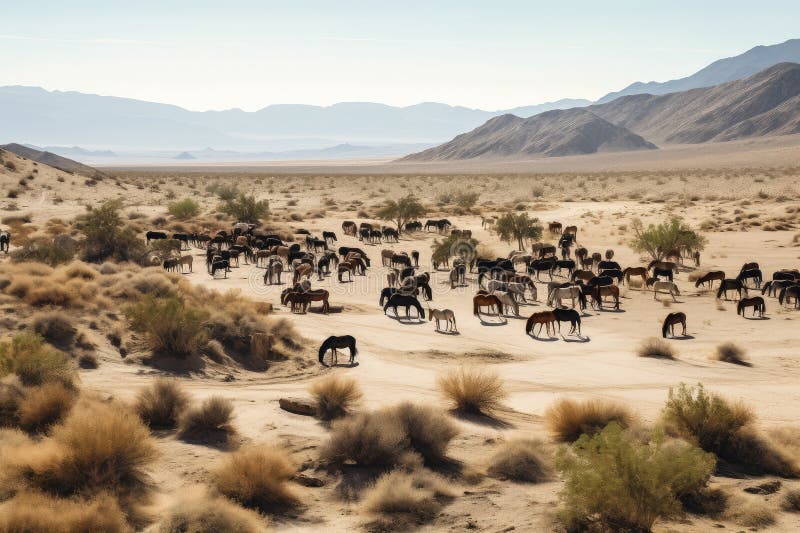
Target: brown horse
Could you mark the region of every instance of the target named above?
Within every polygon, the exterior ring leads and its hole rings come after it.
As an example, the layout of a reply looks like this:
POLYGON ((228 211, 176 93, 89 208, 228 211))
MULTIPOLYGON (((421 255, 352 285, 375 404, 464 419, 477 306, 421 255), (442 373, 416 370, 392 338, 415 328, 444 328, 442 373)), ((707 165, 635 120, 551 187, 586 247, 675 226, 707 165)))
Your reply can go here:
POLYGON ((293 282, 294 284, 298 283, 301 278, 305 276, 310 278, 313 272, 313 266, 306 263, 302 263, 296 267, 293 276, 293 282))
POLYGON ((682 325, 682 335, 686 337, 686 314, 682 312, 674 312, 668 314, 664 321, 662 328, 662 336, 666 339, 668 331, 674 338, 674 326, 678 324, 682 325))
POLYGON ((556 221, 555 221, 548 223, 548 228, 550 233, 555 234, 561 234, 562 232, 563 227, 561 223, 556 221))
POLYGON ((740 299, 737 306, 737 315, 745 316, 745 309, 748 307, 753 307, 753 316, 755 316, 757 312, 762 319, 766 310, 764 299, 758 295, 756 297, 740 299))
POLYGON ((473 298, 473 315, 480 317, 480 307, 486 307, 490 308, 494 307, 499 317, 503 305, 497 296, 488 294, 476 294, 473 298))
POLYGON ((587 287, 587 294, 592 297, 592 306, 600 310, 603 310, 603 296, 611 296, 614 300, 614 309, 619 310, 620 308, 620 291, 618 286, 614 285, 600 286, 595 285, 587 287))
POLYGON ((576 238, 577 236, 578 227, 574 225, 570 226, 564 227, 563 234, 570 234, 575 235, 576 238))
POLYGON ((647 279, 648 269, 645 267, 628 267, 623 270, 623 277, 624 281, 630 284, 630 280, 632 276, 637 276, 642 278, 642 286, 647 286, 647 279))
POLYGON ((533 313, 526 322, 526 334, 535 336, 536 338, 537 334, 534 330, 535 326, 539 325, 539 333, 541 332, 542 326, 545 326, 547 334, 551 336, 550 328, 552 324, 553 330, 553 335, 555 332, 555 328, 556 318, 552 311, 544 311, 542 312, 533 313))
POLYGON ((595 277, 596 277, 592 271, 588 270, 574 270, 572 277, 572 281, 580 280, 586 283, 595 277))
POLYGON ((324 289, 317 289, 300 292, 294 291, 290 291, 282 295, 281 301, 282 305, 290 305, 293 312, 302 307, 304 314, 311 302, 322 301, 322 312, 326 314, 329 312, 329 292, 324 289))
POLYGON ((352 281, 352 278, 356 269, 356 265, 351 261, 346 260, 338 265, 337 269, 337 273, 338 281, 341 282, 343 281, 343 274, 346 273, 348 274, 348 281, 352 281))
POLYGON ((695 281, 695 287, 698 288, 702 285, 709 284, 709 288, 713 288, 713 281, 719 281, 721 282, 726 279, 725 272, 721 271, 709 271, 695 281))

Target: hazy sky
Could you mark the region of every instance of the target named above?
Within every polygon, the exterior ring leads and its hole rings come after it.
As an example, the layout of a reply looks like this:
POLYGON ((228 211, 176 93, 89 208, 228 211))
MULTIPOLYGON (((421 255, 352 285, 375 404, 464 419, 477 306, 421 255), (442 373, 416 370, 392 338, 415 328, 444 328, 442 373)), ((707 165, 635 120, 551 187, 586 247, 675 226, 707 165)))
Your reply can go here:
POLYGON ((0 85, 30 85, 174 103, 194 110, 241 108, 251 111, 273 103, 329 104, 341 101, 372 101, 404 106, 429 100, 492 110, 570 97, 596 98, 635 81, 665 80, 688 75, 716 59, 738 54, 758 44, 772 44, 800 36, 800 3, 796 1, 585 1, 497 1, 441 0, 390 2, 341 0, 179 1, 47 1, 23 0, 0 5, 0 85))

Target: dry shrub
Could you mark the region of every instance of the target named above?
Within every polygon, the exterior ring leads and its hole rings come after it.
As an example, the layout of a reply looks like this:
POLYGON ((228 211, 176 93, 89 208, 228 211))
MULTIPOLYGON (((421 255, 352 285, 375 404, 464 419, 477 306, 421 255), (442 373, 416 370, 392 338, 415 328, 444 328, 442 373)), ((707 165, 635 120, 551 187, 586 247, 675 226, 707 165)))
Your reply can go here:
POLYGON ((316 402, 318 416, 324 420, 330 420, 346 416, 351 411, 352 407, 360 401, 363 395, 357 383, 354 379, 333 374, 315 381, 309 389, 316 402))
POLYGON ((728 363, 746 366, 750 366, 746 359, 745 350, 732 342, 725 342, 725 343, 718 345, 714 354, 713 355, 713 359, 728 363))
POLYGON ((421 470, 410 472, 396 470, 382 476, 365 494, 364 507, 367 512, 382 515, 380 529, 395 529, 427 522, 435 518, 443 506, 455 496, 445 480, 429 472, 421 470))
POLYGON ((144 423, 151 428, 173 428, 177 426, 181 416, 189 405, 190 399, 188 395, 177 381, 162 378, 157 380, 150 386, 139 391, 135 403, 135 410, 144 423))
POLYGON ((97 357, 93 354, 89 353, 84 353, 79 356, 78 360, 78 364, 80 368, 85 369, 94 369, 98 368, 99 364, 97 357))
POLYGON ((119 404, 84 398, 76 404, 64 422, 52 429, 50 438, 42 441, 34 447, 21 448, 14 454, 6 473, 13 485, 64 497, 82 496, 86 497, 107 493, 116 497, 130 520, 140 524, 143 520, 142 505, 149 503, 150 485, 145 470, 155 457, 156 451, 148 431, 134 414, 119 404))
POLYGON ((785 493, 781 503, 781 507, 784 511, 791 512, 800 512, 800 489, 795 488, 789 490, 785 493))
POLYGON ((561 515, 569 530, 614 531, 650 531, 658 518, 668 518, 681 514, 681 494, 696 492, 706 486, 715 466, 714 456, 680 440, 665 440, 656 434, 648 443, 626 433, 617 423, 612 423, 595 436, 584 435, 569 448, 561 449, 555 465, 563 474, 565 482, 560 495, 563 504, 561 515))
POLYGON ((741 504, 731 506, 730 517, 738 524, 745 527, 755 529, 763 528, 775 524, 776 520, 775 512, 769 507, 761 502, 748 501, 739 503, 741 504))
POLYGON ((674 359, 675 355, 675 352, 671 345, 666 341, 657 337, 653 337, 643 341, 637 351, 637 355, 641 357, 650 357, 657 358, 674 359))
POLYGON ((198 355, 208 339, 204 324, 208 316, 205 311, 185 304, 182 298, 176 296, 158 297, 147 295, 137 303, 126 308, 125 313, 129 321, 131 329, 141 334, 147 347, 156 355, 186 358, 198 355))
POLYGON ((92 532, 115 533, 126 533, 134 531, 128 524, 124 513, 114 498, 106 494, 101 494, 89 500, 59 499, 39 493, 22 493, 0 506, 0 532, 8 533, 17 532, 79 533, 92 532))
POLYGON ((496 478, 521 482, 534 483, 540 483, 552 479, 552 471, 543 449, 544 445, 541 441, 529 439, 517 439, 503 443, 497 452, 491 458, 488 470, 489 475, 496 478))
POLYGON ((625 429, 632 424, 634 417, 628 408, 621 404, 605 400, 588 400, 581 402, 562 398, 545 412, 545 417, 548 428, 556 439, 563 442, 574 442, 584 434, 592 435, 600 431, 610 423, 615 422, 625 429))
POLYGON ((491 414, 500 406, 502 401, 508 396, 503 382, 499 376, 495 373, 485 371, 474 368, 468 369, 463 367, 438 378, 437 383, 440 392, 451 404, 457 410, 469 413, 491 414))
POLYGON ((322 451, 322 457, 332 463, 342 464, 350 460, 361 466, 388 469, 396 465, 417 463, 421 459, 428 463, 434 464, 441 463, 446 460, 446 450, 451 440, 457 435, 458 431, 454 424, 441 412, 431 408, 408 403, 402 403, 398 405, 367 413, 363 413, 334 422, 330 439, 322 451))
POLYGON ((29 433, 42 433, 47 431, 55 424, 63 420, 68 414, 75 402, 77 394, 75 390, 67 387, 59 382, 51 382, 28 390, 23 401, 19 404, 19 427, 29 433))
POLYGON ((62 311, 49 311, 37 313, 32 319, 32 324, 33 330, 44 338, 48 342, 56 346, 63 348, 68 348, 74 342, 77 330, 71 317, 62 311))
POLYGON ((212 396, 204 401, 202 405, 189 408, 181 418, 179 424, 179 437, 184 440, 195 442, 216 443, 225 443, 237 432, 231 422, 233 414, 233 405, 230 400, 216 396, 212 396))
POLYGON ((17 427, 19 424, 19 409, 25 395, 24 389, 22 384, 18 377, 14 375, 4 377, 0 382, 0 428, 5 427, 17 427))
POLYGON ((265 521, 257 513, 245 509, 220 496, 210 494, 206 491, 198 488, 194 488, 183 494, 166 510, 166 516, 159 524, 155 530, 159 533, 219 533, 223 532, 242 533, 259 533, 265 530, 265 521))
POLYGON ((796 477, 800 475, 800 468, 793 459, 759 435, 753 427, 754 417, 752 411, 741 403, 731 403, 719 396, 706 393, 701 383, 696 387, 688 387, 682 383, 677 390, 670 389, 669 397, 662 416, 666 430, 675 435, 697 443, 701 448, 716 455, 720 459, 737 466, 752 474, 773 474, 786 477, 796 477))
POLYGON ((24 332, 14 336, 10 342, 0 343, 0 374, 14 373, 18 376, 24 386, 35 386, 51 382, 59 382, 71 385, 74 374, 71 362, 66 355, 43 342, 42 338, 35 334, 24 332))
POLYGON ((232 453, 214 473, 214 484, 221 494, 242 505, 263 512, 282 512, 300 503, 288 484, 296 472, 296 466, 287 451, 281 448, 261 445, 247 447, 232 453))
POLYGON ((75 261, 65 266, 63 270, 64 275, 69 279, 78 278, 86 280, 93 280, 98 276, 97 271, 85 263, 79 261, 75 261))

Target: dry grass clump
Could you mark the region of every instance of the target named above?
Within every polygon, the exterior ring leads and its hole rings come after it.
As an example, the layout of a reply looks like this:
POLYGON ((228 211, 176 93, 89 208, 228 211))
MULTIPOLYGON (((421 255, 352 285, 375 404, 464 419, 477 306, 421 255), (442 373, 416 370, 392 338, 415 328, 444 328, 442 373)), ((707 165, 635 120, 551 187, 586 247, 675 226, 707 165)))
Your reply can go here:
POLYGON ((97 271, 86 263, 79 261, 74 261, 64 267, 62 271, 65 276, 70 279, 79 278, 86 280, 94 280, 98 275, 97 271))
POLYGON ((351 460, 360 466, 387 469, 397 465, 418 463, 421 459, 430 464, 446 462, 446 450, 451 440, 457 435, 458 431, 454 424, 441 412, 431 408, 408 403, 403 403, 398 405, 367 413, 363 413, 336 421, 333 425, 330 439, 321 452, 323 459, 339 465, 351 460))
POLYGON ((468 369, 462 367, 438 378, 437 383, 440 392, 452 405, 457 410, 468 413, 490 415, 500 407, 501 403, 508 395, 502 379, 495 373, 485 371, 474 368, 468 369))
POLYGON ((233 405, 230 400, 216 396, 212 396, 204 401, 201 405, 189 408, 180 419, 178 436, 184 440, 193 442, 214 443, 226 443, 237 432, 231 422, 233 417, 233 405))
POLYGON ((540 483, 552 479, 552 471, 543 449, 544 445, 541 441, 530 439, 517 439, 503 443, 497 452, 491 458, 488 470, 489 475, 496 478, 521 482, 534 483, 540 483))
POLYGON ((245 507, 264 512, 277 512, 284 511, 297 505, 299 501, 289 486, 289 482, 296 472, 296 466, 286 450, 272 446, 250 446, 232 453, 214 473, 214 485, 220 493, 245 507))
POLYGON ((736 523, 744 527, 754 529, 764 528, 775 524, 776 520, 775 511, 763 503, 750 501, 741 503, 731 507, 730 516, 736 523))
POLYGON ((784 511, 793 512, 800 512, 800 489, 795 488, 789 490, 785 493, 781 503, 781 507, 784 511))
POLYGON ((159 533, 219 533, 223 532, 246 533, 259 533, 265 530, 265 521, 257 513, 245 509, 231 502, 225 498, 211 494, 204 490, 193 489, 179 497, 175 503, 167 509, 166 516, 159 524, 155 530, 159 533))
POLYGON ((731 403, 719 396, 706 393, 702 385, 691 387, 681 384, 677 390, 670 389, 669 397, 662 416, 666 429, 672 434, 697 443, 703 449, 714 454, 720 459, 728 463, 733 464, 751 474, 773 474, 786 477, 800 477, 800 466, 782 450, 776 447, 757 433, 754 427, 755 418, 751 410, 740 403, 731 403))
POLYGON ((44 338, 48 342, 56 346, 63 348, 68 348, 74 341, 77 333, 77 329, 72 318, 67 314, 62 311, 48 311, 37 313, 32 319, 32 324, 33 330, 44 338))
POLYGON ((581 402, 568 399, 560 399, 545 412, 545 419, 549 430, 557 440, 564 442, 574 442, 584 434, 592 435, 600 431, 610 423, 615 422, 624 428, 630 427, 634 419, 629 409, 623 405, 615 402, 604 400, 588 400, 581 402))
POLYGON ((51 382, 60 382, 66 384, 71 384, 74 376, 74 371, 68 356, 43 342, 42 338, 32 333, 24 332, 14 336, 10 342, 0 343, 0 375, 16 374, 24 386, 36 386, 51 382))
POLYGON ((175 428, 190 402, 189 396, 177 381, 162 378, 157 380, 150 386, 139 391, 137 395, 134 407, 137 413, 144 423, 151 428, 175 428))
POLYGON ((646 357, 672 359, 675 359, 675 352, 671 345, 666 341, 657 337, 653 337, 643 341, 640 345, 637 351, 637 355, 641 357, 646 357))
POLYGON ((18 532, 77 533, 93 532, 114 533, 130 533, 134 530, 128 525, 125 515, 113 497, 105 494, 101 494, 89 500, 58 499, 44 494, 24 492, 0 505, 0 531, 9 533, 18 532))
POLYGON ((364 500, 364 509, 370 513, 381 515, 380 529, 389 530, 427 522, 435 518, 443 506, 455 496, 445 480, 429 472, 421 470, 410 472, 396 470, 384 475, 366 492, 364 500))
POLYGON ((184 358, 198 355, 208 339, 204 323, 208 316, 205 311, 185 304, 183 300, 177 296, 159 297, 147 295, 138 302, 125 309, 131 329, 141 334, 146 346, 156 355, 184 358))
POLYGON ((718 345, 712 357, 713 359, 724 362, 746 366, 750 366, 750 363, 746 359, 745 350, 732 342, 725 342, 725 343, 718 345))
POLYGON ((19 423, 19 408, 24 398, 25 394, 23 386, 19 378, 14 375, 10 375, 0 379, 0 428, 5 427, 18 427, 19 423))
POLYGON ((562 503, 561 517, 569 530, 614 531, 650 531, 657 520, 679 515, 682 509, 679 497, 683 494, 696 492, 705 487, 714 469, 714 456, 680 440, 665 440, 657 436, 646 442, 627 433, 617 423, 612 423, 595 436, 584 435, 569 448, 561 449, 555 465, 563 474, 565 483, 560 495, 562 503))
POLYGON ((29 433, 42 433, 47 431, 66 417, 72 408, 77 398, 77 393, 74 389, 70 388, 59 382, 51 382, 29 389, 26 393, 24 398, 19 405, 19 427, 29 433))
POLYGON ((358 384, 354 379, 333 374, 318 380, 311 384, 309 390, 316 403, 318 416, 324 420, 330 420, 343 417, 349 414, 353 406, 359 402, 363 396, 358 384))

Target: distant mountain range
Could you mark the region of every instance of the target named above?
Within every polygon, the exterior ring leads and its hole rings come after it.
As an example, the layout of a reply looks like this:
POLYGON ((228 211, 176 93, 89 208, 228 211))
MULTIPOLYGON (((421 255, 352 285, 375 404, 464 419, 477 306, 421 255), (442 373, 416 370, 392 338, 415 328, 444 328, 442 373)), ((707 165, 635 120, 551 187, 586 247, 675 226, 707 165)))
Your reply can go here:
POLYGON ((82 174, 88 176, 94 176, 102 173, 96 169, 68 158, 46 151, 39 150, 26 146, 14 143, 4 145, 0 145, 0 148, 24 158, 44 164, 66 172, 82 174))
MULTIPOLYGON (((222 111, 193 112, 177 106, 116 97, 46 90, 36 87, 9 86, 0 88, 0 142, 29 143, 85 162, 112 159, 124 152, 172 152, 168 159, 186 151, 196 158, 199 147, 212 147, 217 151, 275 154, 332 149, 338 146, 382 147, 378 150, 394 157, 418 148, 420 144, 432 145, 473 129, 494 117, 510 114, 525 118, 549 111, 590 106, 593 102, 581 99, 570 99, 503 110, 489 111, 435 103, 425 103, 404 107, 364 102, 340 103, 325 107, 305 105, 272 105, 254 112, 233 109, 222 111)), ((746 77, 780 62, 800 62, 800 38, 775 45, 756 47, 740 55, 716 61, 691 76, 662 83, 635 83, 618 92, 606 95, 595 103, 605 103, 626 95, 646 93, 658 95, 671 92, 711 86, 746 77)), ((356 157, 369 157, 370 150, 362 149, 356 157)))
POLYGON ((768 46, 757 46, 740 55, 722 59, 716 61, 690 76, 665 82, 636 82, 617 92, 610 93, 597 100, 598 104, 606 103, 625 95, 642 94, 659 95, 699 88, 715 86, 727 82, 746 78, 771 66, 784 62, 800 63, 800 39, 792 39, 779 44, 768 46))
POLYGON ((603 151, 624 151, 656 148, 653 142, 664 144, 688 144, 800 133, 800 63, 780 63, 742 80, 733 81, 709 88, 702 88, 656 96, 644 94, 620 97, 606 104, 593 105, 586 108, 547 112, 525 119, 511 115, 491 119, 483 125, 444 144, 406 157, 402 161, 433 161, 484 158, 510 158, 588 154, 603 151))

